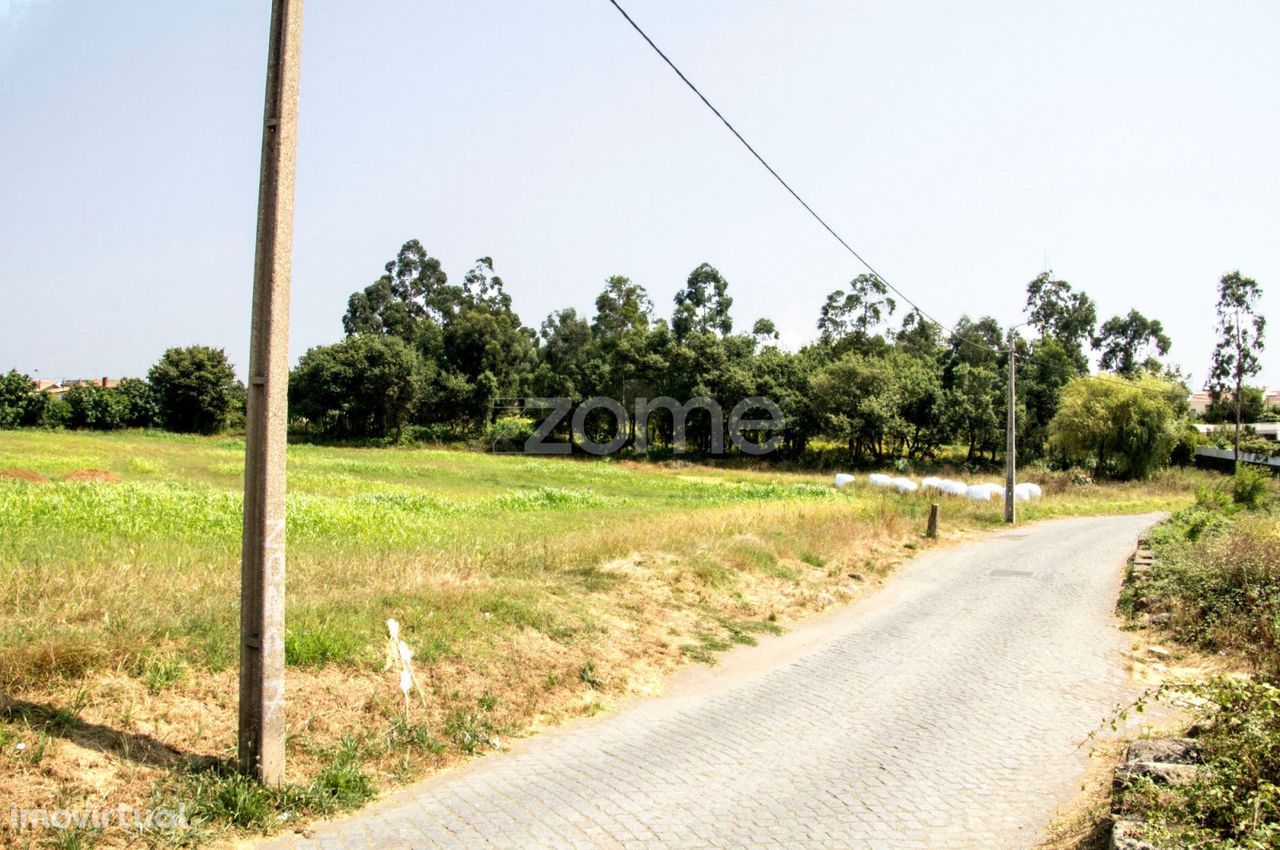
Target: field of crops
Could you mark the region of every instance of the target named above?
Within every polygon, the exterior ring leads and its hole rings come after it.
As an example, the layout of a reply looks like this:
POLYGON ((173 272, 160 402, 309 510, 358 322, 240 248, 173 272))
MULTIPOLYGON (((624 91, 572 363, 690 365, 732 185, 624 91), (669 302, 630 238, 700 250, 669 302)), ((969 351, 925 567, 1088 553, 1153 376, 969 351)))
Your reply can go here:
MULTIPOLYGON (((536 459, 418 448, 360 449, 297 445, 289 450, 287 662, 289 669, 291 778, 306 782, 358 751, 360 768, 383 788, 568 715, 599 710, 621 696, 652 691, 681 662, 713 660, 715 653, 859 593, 920 546, 929 498, 855 486, 836 492, 825 476, 604 460, 536 459), (394 681, 380 670, 387 617, 400 620, 428 687, 427 707, 406 718, 394 681)), ((22 803, 69 799, 115 804, 165 793, 194 794, 185 773, 199 760, 222 759, 233 753, 242 441, 136 432, 94 433, 0 432, 0 682, 6 698, 0 729, 0 788, 22 803), (130 747, 138 734, 160 747, 141 759, 130 747)), ((1187 502, 1197 480, 1193 473, 1172 473, 1152 485, 1074 487, 1046 479, 1044 500, 1021 507, 1028 519, 1069 513, 1154 510, 1187 502)), ((1000 523, 1001 505, 944 500, 944 542, 1000 523)), ((263 828, 265 821, 206 805, 208 824, 263 828)))

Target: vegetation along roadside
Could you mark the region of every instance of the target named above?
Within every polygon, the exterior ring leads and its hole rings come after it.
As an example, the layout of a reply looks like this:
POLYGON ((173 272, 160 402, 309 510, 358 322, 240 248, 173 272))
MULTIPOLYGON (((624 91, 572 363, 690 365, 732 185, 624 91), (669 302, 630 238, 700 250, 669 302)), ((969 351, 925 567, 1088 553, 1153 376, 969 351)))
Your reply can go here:
MULTIPOLYGON (((1140 639, 1160 641, 1146 652, 1169 662, 1152 665, 1165 672, 1141 700, 1121 715, 1156 706, 1173 709, 1174 728, 1156 740, 1133 742, 1111 782, 1099 785, 1091 813, 1076 824, 1077 839, 1054 847, 1177 850, 1257 850, 1280 847, 1280 503, 1269 477, 1246 468, 1217 486, 1200 488, 1195 504, 1180 509, 1151 532, 1148 542, 1152 558, 1136 561, 1128 575, 1118 608, 1140 639)), ((1123 748, 1110 747, 1102 760, 1110 765, 1120 762, 1123 748)))

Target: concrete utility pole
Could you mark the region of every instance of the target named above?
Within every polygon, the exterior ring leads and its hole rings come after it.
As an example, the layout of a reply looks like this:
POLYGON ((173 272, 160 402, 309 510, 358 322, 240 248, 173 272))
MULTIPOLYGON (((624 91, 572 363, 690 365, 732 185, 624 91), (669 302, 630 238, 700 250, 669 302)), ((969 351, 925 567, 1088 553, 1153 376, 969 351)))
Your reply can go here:
POLYGON ((284 664, 285 476, 287 425, 288 332, 302 0, 273 0, 267 71, 253 291, 247 413, 241 589, 241 632, 238 757, 240 770, 271 786, 283 783, 285 763, 284 664))
POLYGON ((1016 351, 1014 330, 1010 329, 1008 333, 1009 346, 1008 351, 1008 388, 1006 454, 1005 522, 1011 524, 1016 521, 1016 513, 1014 491, 1016 481, 1015 392, 1016 351))

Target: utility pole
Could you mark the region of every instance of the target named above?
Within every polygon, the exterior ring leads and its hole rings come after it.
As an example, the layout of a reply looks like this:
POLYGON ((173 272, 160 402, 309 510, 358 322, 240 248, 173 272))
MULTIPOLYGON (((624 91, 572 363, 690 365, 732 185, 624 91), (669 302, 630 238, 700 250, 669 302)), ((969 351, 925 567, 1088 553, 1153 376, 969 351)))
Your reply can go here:
POLYGON ((238 758, 239 770, 273 786, 283 783, 285 763, 284 662, 285 517, 285 475, 287 432, 288 336, 298 92, 303 0, 272 0, 263 130, 252 308, 246 436, 241 587, 241 628, 238 758))
POLYGON ((1016 354, 1014 329, 1008 331, 1008 389, 1007 412, 1006 458, 1005 522, 1011 524, 1016 521, 1016 513, 1014 491, 1016 481, 1015 388, 1016 354))

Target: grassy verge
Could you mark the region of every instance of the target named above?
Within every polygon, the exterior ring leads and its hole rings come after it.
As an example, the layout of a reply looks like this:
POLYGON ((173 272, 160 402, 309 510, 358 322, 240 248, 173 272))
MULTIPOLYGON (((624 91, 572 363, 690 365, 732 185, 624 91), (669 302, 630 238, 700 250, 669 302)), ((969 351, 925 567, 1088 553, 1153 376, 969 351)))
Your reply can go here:
MULTIPOLYGON (((23 807, 94 807, 186 802, 190 828, 147 835, 146 841, 183 845, 246 831, 271 831, 358 804, 371 795, 571 716, 593 713, 626 696, 655 692, 674 667, 756 639, 825 606, 854 598, 920 547, 930 496, 904 496, 860 486, 834 492, 825 476, 689 465, 537 459, 418 449, 293 446, 289 454, 287 685, 290 704, 289 787, 268 791, 246 783, 227 769, 233 748, 242 442, 157 434, 0 433, 0 799, 23 807), (394 676, 382 672, 384 620, 395 617, 415 654, 427 699, 406 714, 394 676)), ((1023 518, 1177 508, 1207 479, 1193 472, 1173 472, 1146 484, 1098 486, 1042 475, 1045 499, 1022 507, 1023 518)), ((942 510, 945 540, 1000 524, 1000 505, 946 499, 942 510)), ((134 839, 106 829, 75 840, 118 846, 134 839)))
POLYGON ((1234 489, 1203 490, 1195 504, 1177 512, 1150 535, 1156 559, 1152 569, 1131 575, 1121 600, 1121 610, 1135 622, 1146 622, 1188 648, 1236 659, 1249 674, 1163 684, 1152 698, 1171 698, 1190 708, 1197 718, 1190 728, 1202 761, 1189 781, 1169 782, 1140 776, 1118 789, 1112 807, 1120 816, 1146 823, 1143 836, 1159 848, 1280 848, 1280 646, 1280 517, 1266 482, 1247 475, 1236 479, 1234 489))

